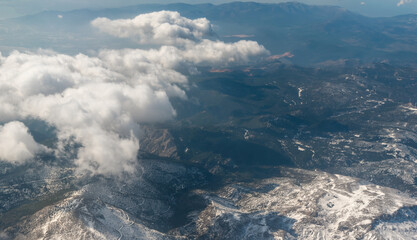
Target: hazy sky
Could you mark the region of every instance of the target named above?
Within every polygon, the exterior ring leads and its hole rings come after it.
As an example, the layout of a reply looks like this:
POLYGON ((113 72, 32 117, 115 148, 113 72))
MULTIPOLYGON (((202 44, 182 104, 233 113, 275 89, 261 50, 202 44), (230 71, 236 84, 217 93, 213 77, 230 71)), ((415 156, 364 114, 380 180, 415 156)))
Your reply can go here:
MULTIPOLYGON (((232 1, 222 0, 164 0, 156 0, 152 1, 146 0, 124 0, 122 1, 114 0, 33 0, 0 0, 0 18, 7 18, 34 13, 46 10, 69 10, 83 8, 108 8, 125 6, 144 3, 171 3, 175 2, 196 3, 210 3, 217 4, 232 1)), ((417 13, 417 0, 299 0, 297 1, 310 4, 327 5, 335 5, 344 7, 348 9, 365 15, 374 16, 389 16, 412 13, 417 13)), ((285 2, 285 0, 259 0, 259 2, 268 2, 270 3, 285 2)))

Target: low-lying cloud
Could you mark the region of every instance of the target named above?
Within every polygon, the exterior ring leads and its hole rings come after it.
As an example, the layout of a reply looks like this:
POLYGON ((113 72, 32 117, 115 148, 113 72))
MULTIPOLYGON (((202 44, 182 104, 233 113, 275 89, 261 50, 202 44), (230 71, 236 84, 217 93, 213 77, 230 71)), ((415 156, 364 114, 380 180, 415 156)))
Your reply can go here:
POLYGON ((121 38, 130 38, 142 44, 148 44, 159 45, 164 44, 173 45, 184 44, 200 40, 205 36, 212 35, 212 30, 210 22, 206 18, 201 18, 193 20, 187 18, 181 17, 178 12, 166 11, 159 11, 161 12, 156 12, 140 15, 132 19, 125 19, 111 20, 107 18, 96 18, 91 24, 103 32, 121 38))
POLYGON ((56 128, 58 140, 56 156, 71 158, 80 171, 89 171, 95 174, 105 174, 116 175, 121 173, 134 171, 139 144, 140 124, 166 121, 175 117, 176 113, 170 102, 170 98, 175 97, 185 100, 188 83, 185 73, 192 74, 196 72, 198 66, 224 66, 246 63, 256 57, 267 55, 268 51, 264 47, 253 41, 241 41, 234 43, 226 43, 202 38, 211 32, 210 22, 205 19, 192 20, 181 17, 179 13, 163 11, 139 16, 129 20, 111 20, 100 18, 93 21, 92 25, 104 30, 104 23, 109 23, 104 31, 113 35, 132 38, 141 43, 155 43, 164 45, 148 50, 138 49, 102 50, 95 56, 88 56, 81 54, 71 56, 49 51, 43 51, 24 53, 16 51, 5 57, 0 55, 0 121, 7 123, 0 132, 0 159, 15 163, 23 163, 41 151, 42 146, 35 142, 24 125, 15 121, 31 118, 42 120, 56 128), (75 157, 67 153, 68 147, 77 145, 75 157), (6 150, 12 146, 6 142, 11 138, 15 139, 13 151, 6 150))
POLYGON ((28 129, 23 123, 16 121, 12 121, 0 127, 0 160, 2 160, 14 164, 22 164, 34 158, 35 155, 48 149, 47 148, 35 142, 33 138, 30 134, 28 129))
POLYGON ((398 8, 399 7, 407 3, 409 3, 413 1, 411 0, 400 0, 397 4, 398 8))

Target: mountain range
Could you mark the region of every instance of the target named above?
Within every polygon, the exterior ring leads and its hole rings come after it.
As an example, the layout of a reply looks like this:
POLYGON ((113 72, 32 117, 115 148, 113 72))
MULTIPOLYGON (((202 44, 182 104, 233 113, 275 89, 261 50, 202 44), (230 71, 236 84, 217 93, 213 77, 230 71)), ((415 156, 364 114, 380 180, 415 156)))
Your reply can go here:
POLYGON ((262 44, 274 55, 279 55, 288 52, 294 56, 288 61, 300 65, 311 65, 320 64, 347 59, 351 59, 363 62, 388 61, 394 64, 406 62, 410 64, 416 64, 416 30, 417 15, 404 15, 395 17, 375 18, 367 17, 351 12, 339 7, 327 6, 313 6, 297 3, 264 4, 251 2, 236 2, 219 5, 205 4, 170 4, 166 5, 150 4, 139 5, 115 9, 89 10, 77 10, 66 12, 50 11, 14 19, 0 21, 0 32, 3 36, 0 40, 0 46, 6 51, 12 47, 46 48, 71 53, 85 52, 92 49, 134 47, 135 43, 113 39, 102 40, 102 35, 91 28, 90 22, 97 17, 118 18, 131 18, 141 13, 164 10, 177 11, 187 18, 196 18, 205 17, 211 21, 219 39, 226 41, 234 41, 240 39, 255 40, 262 44))

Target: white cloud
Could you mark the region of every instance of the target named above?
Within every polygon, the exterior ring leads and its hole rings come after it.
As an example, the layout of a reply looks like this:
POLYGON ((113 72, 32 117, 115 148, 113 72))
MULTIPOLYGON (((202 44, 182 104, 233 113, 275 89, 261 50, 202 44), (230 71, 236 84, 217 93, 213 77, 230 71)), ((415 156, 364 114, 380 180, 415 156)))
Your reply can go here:
MULTIPOLYGON (((157 69, 171 69, 165 73, 164 78, 170 81, 159 81, 158 84, 162 84, 167 82, 186 81, 177 75, 180 74, 175 70, 186 70, 193 72, 193 67, 198 66, 238 65, 247 63, 254 58, 268 55, 269 53, 264 47, 253 41, 242 40, 234 43, 226 43, 219 41, 213 41, 205 39, 198 43, 190 44, 181 48, 173 46, 163 46, 158 49, 145 50, 137 49, 111 50, 104 50, 99 53, 100 58, 104 59, 111 64, 126 74, 135 75, 139 75, 143 74, 139 69, 156 68, 155 71, 160 71, 157 69)), ((144 82, 147 78, 140 78, 144 82)))
POLYGON ((401 1, 397 3, 397 5, 398 7, 404 5, 404 4, 412 2, 412 0, 399 0, 401 1))
MULTIPOLYGON (((210 66, 238 64, 246 63, 252 58, 268 54, 264 47, 252 41, 241 41, 234 43, 227 43, 203 39, 204 35, 211 32, 210 24, 206 19, 191 20, 181 17, 178 13, 168 12, 158 12, 150 14, 140 15, 134 19, 145 20, 144 26, 150 26, 150 30, 135 21, 115 20, 106 28, 108 33, 123 33, 122 37, 140 38, 142 42, 154 41, 165 45, 151 50, 134 49, 112 50, 102 50, 95 56, 87 56, 82 54, 71 56, 48 51, 29 53, 13 52, 7 57, 0 56, 0 121, 6 122, 29 118, 40 119, 56 127, 58 140, 57 157, 72 157, 66 154, 66 146, 77 143, 82 146, 76 150, 74 162, 80 170, 87 170, 97 174, 117 174, 133 171, 139 146, 138 136, 140 129, 139 124, 170 120, 177 115, 170 102, 170 97, 186 98, 185 90, 189 81, 183 72, 196 73, 196 66, 206 65, 210 66), (139 30, 139 35, 133 31, 139 30)), ((31 157, 36 153, 33 142, 27 140, 29 150, 14 162, 31 157)), ((101 27, 103 21, 111 20, 102 20, 92 22, 101 27)), ((10 154, 4 149, 0 149, 0 154, 10 154)))
POLYGON ((107 18, 96 18, 91 24, 102 32, 107 33, 120 38, 131 38, 143 44, 151 44, 155 45, 166 44, 171 45, 184 44, 193 41, 200 40, 205 36, 212 34, 212 30, 210 22, 207 19, 203 18, 193 20, 182 17, 178 12, 164 11, 156 12, 140 15, 132 19, 125 19, 111 20, 107 18))
POLYGON ((149 64, 140 69, 134 69, 139 73, 130 75, 118 72, 115 66, 98 58, 88 57, 84 55, 70 56, 48 52, 30 53, 15 52, 4 59, 0 69, 0 89, 2 101, 0 105, 0 111, 5 114, 0 116, 0 120, 21 119, 29 117, 40 119, 58 128, 58 137, 62 143, 71 138, 82 145, 75 162, 81 170, 89 170, 97 173, 108 174, 117 174, 123 171, 131 171, 136 159, 136 155, 139 148, 138 137, 140 123, 170 120, 174 116, 175 112, 169 100, 167 92, 172 88, 178 90, 170 92, 172 96, 184 97, 185 93, 179 86, 187 83, 186 77, 179 73, 173 74, 172 78, 166 77, 173 70, 155 69, 150 67, 156 67, 149 64), (176 81, 176 87, 170 81, 176 81))
POLYGON ((33 138, 30 134, 27 127, 21 122, 14 121, 6 124, 0 127, 0 160, 5 161, 16 164, 21 164, 33 158, 38 153, 47 149, 45 147, 35 142, 33 138))

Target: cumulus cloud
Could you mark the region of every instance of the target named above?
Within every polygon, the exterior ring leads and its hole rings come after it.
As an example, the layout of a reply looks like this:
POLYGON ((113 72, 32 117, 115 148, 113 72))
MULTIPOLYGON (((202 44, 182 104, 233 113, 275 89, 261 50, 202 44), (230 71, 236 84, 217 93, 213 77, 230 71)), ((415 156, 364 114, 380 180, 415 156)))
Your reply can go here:
MULTIPOLYGON (((235 43, 226 43, 203 38, 211 32, 210 23, 205 19, 192 20, 181 17, 177 12, 163 12, 140 15, 132 20, 111 20, 100 18, 93 21, 93 25, 108 33, 122 37, 130 37, 144 43, 155 43, 164 45, 148 50, 138 49, 102 50, 95 56, 88 56, 81 54, 71 56, 49 51, 43 51, 24 53, 16 51, 5 57, 0 55, 0 121, 5 122, 33 118, 44 121, 56 128, 58 140, 56 156, 72 159, 80 171, 89 171, 96 174, 108 174, 113 175, 133 171, 139 146, 140 124, 166 121, 175 117, 176 113, 169 99, 175 97, 185 99, 188 82, 186 74, 196 73, 196 66, 223 66, 247 63, 250 59, 268 54, 267 50, 256 42, 243 40, 235 43), (106 28, 102 23, 110 23, 106 28), (68 152, 69 147, 75 151, 68 152)), ((23 145, 16 139, 15 150, 11 153, 6 151, 8 144, 0 144, 6 147, 0 150, 0 155, 9 161, 19 163, 33 157, 41 147, 29 136, 24 137, 23 145), (20 150, 22 155, 12 158, 17 154, 20 150)), ((26 128, 13 122, 13 131, 5 131, 5 139, 14 132, 27 132, 26 128)))
POLYGON ((12 119, 24 119, 29 117, 43 120, 57 128, 61 151, 65 151, 65 145, 69 139, 82 145, 78 152, 75 162, 81 170, 89 170, 96 173, 104 174, 108 173, 115 174, 125 171, 132 171, 138 149, 139 123, 162 121, 168 120, 175 116, 175 111, 171 105, 167 92, 171 88, 180 90, 170 91, 171 96, 184 97, 185 93, 179 86, 186 83, 186 78, 178 72, 169 78, 169 72, 160 73, 161 68, 154 69, 149 66, 142 69, 134 69, 139 73, 130 75, 117 71, 117 67, 96 57, 90 57, 83 55, 71 56, 49 52, 27 53, 14 52, 3 60, 0 69, 1 112, 0 121, 6 121, 12 119))
POLYGON ((35 142, 28 129, 23 123, 17 121, 13 121, 8 123, 3 126, 0 126, 0 160, 6 161, 15 164, 21 164, 33 158, 38 153, 47 149, 43 146, 35 142))
POLYGON ((398 7, 404 5, 404 4, 412 2, 412 0, 399 0, 401 1, 397 3, 397 5, 398 7))
POLYGON ((132 19, 125 19, 111 20, 107 18, 96 18, 91 24, 102 32, 107 33, 120 38, 131 38, 143 44, 167 44, 172 45, 188 43, 200 40, 205 36, 213 34, 210 22, 206 18, 201 18, 193 20, 180 16, 179 12, 165 11, 159 11, 161 12, 156 12, 140 15, 132 19))
POLYGON ((183 48, 178 48, 174 46, 163 46, 158 49, 145 50, 137 49, 111 50, 104 50, 100 52, 99 56, 117 66, 119 70, 129 74, 143 74, 137 70, 142 69, 146 66, 151 66, 166 69, 170 69, 175 72, 166 72, 166 77, 172 80, 177 79, 180 81, 185 81, 185 79, 180 78, 174 70, 185 70, 180 68, 188 67, 191 73, 194 66, 201 66, 236 65, 246 63, 255 57, 264 56, 270 54, 264 47, 253 41, 242 40, 234 43, 226 43, 219 41, 213 41, 205 39, 198 43, 189 45, 183 48))

